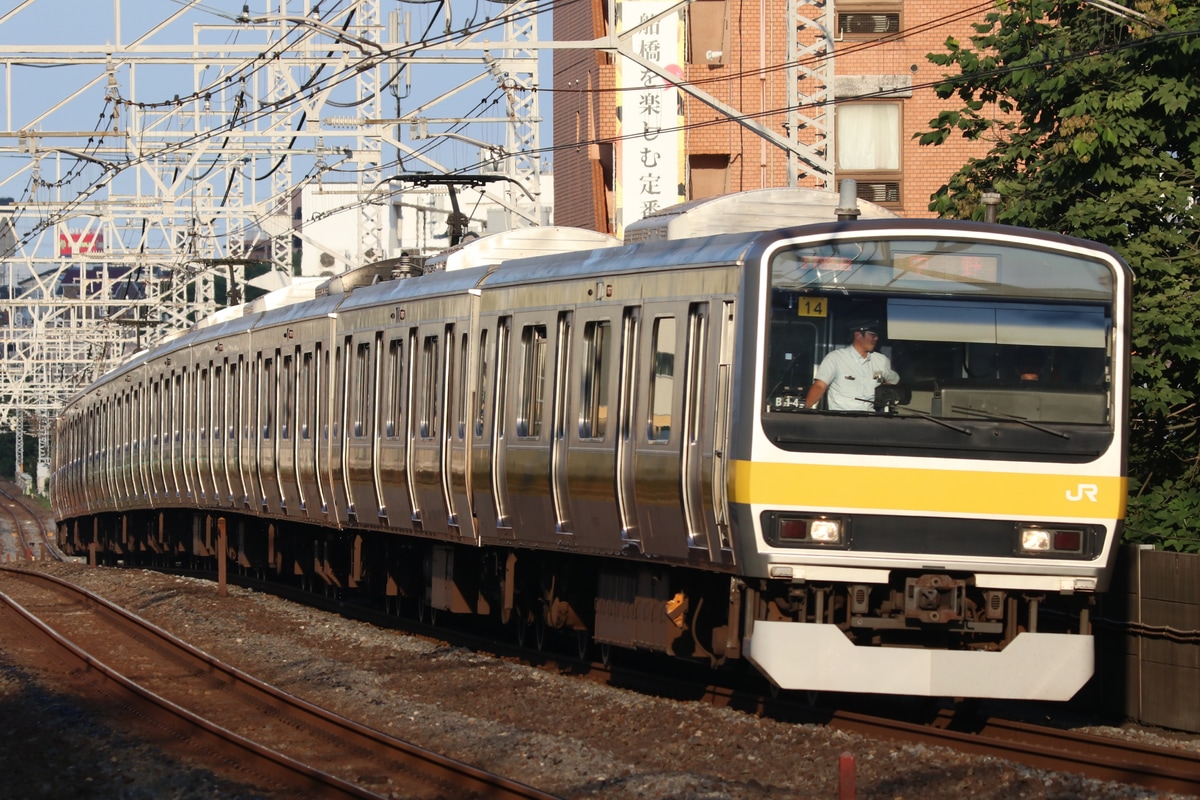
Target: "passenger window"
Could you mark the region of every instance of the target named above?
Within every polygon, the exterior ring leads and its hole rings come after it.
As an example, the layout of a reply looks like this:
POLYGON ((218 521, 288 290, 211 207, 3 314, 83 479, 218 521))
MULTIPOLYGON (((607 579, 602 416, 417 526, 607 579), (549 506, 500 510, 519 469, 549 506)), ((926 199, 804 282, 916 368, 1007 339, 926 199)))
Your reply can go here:
POLYGON ((389 390, 387 416, 385 423, 385 436, 395 439, 399 434, 399 425, 403 412, 403 402, 406 383, 403 368, 403 343, 401 339, 394 339, 389 342, 388 359, 389 390))
POLYGON ((215 366, 213 376, 213 383, 216 391, 215 402, 216 419, 212 421, 212 435, 214 440, 222 440, 226 416, 227 392, 224 381, 225 373, 221 366, 215 366))
POLYGON ((280 438, 285 440, 290 439, 295 389, 295 378, 293 368, 294 361, 292 356, 288 355, 283 357, 281 378, 283 382, 282 393, 280 404, 280 438))
POLYGON ((519 402, 519 414, 517 422, 517 437, 536 438, 540 437, 543 417, 543 390, 545 379, 545 367, 547 340, 547 329, 545 325, 524 326, 522 333, 522 375, 519 402))
POLYGON ((436 436, 438 412, 438 387, 439 337, 435 335, 424 337, 422 350, 424 363, 422 402, 419 431, 420 437, 429 438, 436 436))
POLYGON ((461 337, 461 342, 459 354, 459 374, 457 390, 458 396, 456 417, 457 437, 460 442, 465 439, 467 424, 468 405, 467 401, 469 385, 469 341, 468 334, 464 333, 461 337))
POLYGON ((609 412, 609 386, 608 382, 611 334, 611 325, 607 320, 585 323, 581 392, 581 410, 579 433, 580 439, 603 440, 606 435, 609 412))
POLYGON ((649 415, 647 434, 647 441, 666 442, 670 439, 674 385, 676 333, 676 321, 672 316, 655 319, 652 337, 653 360, 648 403, 649 415))
POLYGON ((358 345, 355 352, 354 379, 354 387, 351 394, 354 399, 354 417, 352 426, 353 436, 360 438, 366 435, 366 422, 369 418, 371 401, 373 394, 373 387, 370 352, 370 343, 363 342, 358 345))
POLYGON ((268 358, 263 361, 262 379, 263 383, 260 393, 260 419, 262 423, 262 439, 267 440, 272 439, 272 430, 275 422, 274 415, 274 404, 276 380, 274 359, 268 358))
POLYGON ((297 423, 299 427, 299 437, 306 440, 310 438, 313 386, 313 354, 309 352, 304 352, 301 357, 300 375, 298 385, 297 408, 297 423))
POLYGON ((486 404, 484 399, 487 395, 488 389, 487 383, 488 369, 487 330, 485 329, 480 332, 479 357, 479 378, 477 386, 478 396, 475 429, 475 435, 482 438, 485 428, 485 412, 486 404))

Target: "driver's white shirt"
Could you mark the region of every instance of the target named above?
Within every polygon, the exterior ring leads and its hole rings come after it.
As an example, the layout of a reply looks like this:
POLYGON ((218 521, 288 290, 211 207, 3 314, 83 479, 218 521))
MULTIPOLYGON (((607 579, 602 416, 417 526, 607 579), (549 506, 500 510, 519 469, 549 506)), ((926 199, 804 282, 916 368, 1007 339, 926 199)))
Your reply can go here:
POLYGON ((815 378, 824 382, 828 385, 825 395, 827 406, 830 410, 873 410, 875 389, 882 383, 899 383, 899 375, 892 369, 889 357, 874 351, 862 356, 850 345, 827 354, 816 371, 815 378))

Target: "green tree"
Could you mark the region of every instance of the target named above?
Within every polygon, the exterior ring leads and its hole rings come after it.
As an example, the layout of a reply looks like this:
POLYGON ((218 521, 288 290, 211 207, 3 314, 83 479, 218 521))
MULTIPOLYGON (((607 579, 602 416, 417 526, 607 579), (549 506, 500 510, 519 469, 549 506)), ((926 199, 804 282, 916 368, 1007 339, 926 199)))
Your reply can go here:
POLYGON ((991 143, 989 153, 964 165, 932 198, 930 208, 948 217, 979 218, 981 192, 993 189, 1003 196, 999 221, 1078 236, 1107 244, 1119 252, 1135 270, 1129 512, 1126 539, 1159 543, 1169 549, 1200 551, 1200 337, 1200 230, 1200 206, 1200 0, 1147 0, 1125 15, 1077 2, 1030 1, 998 7, 976 26, 969 47, 949 38, 945 52, 928 56, 948 73, 936 92, 944 99, 957 97, 962 107, 942 112, 919 137, 922 144, 937 145, 956 135, 991 143))

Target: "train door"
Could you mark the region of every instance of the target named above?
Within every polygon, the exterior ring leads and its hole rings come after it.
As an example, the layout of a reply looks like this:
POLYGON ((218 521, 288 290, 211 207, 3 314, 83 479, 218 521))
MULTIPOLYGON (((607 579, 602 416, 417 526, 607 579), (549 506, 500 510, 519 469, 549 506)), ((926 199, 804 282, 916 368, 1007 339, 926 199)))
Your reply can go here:
POLYGON ((721 344, 722 325, 718 324, 714 335, 710 321, 710 304, 694 303, 689 306, 683 338, 684 367, 682 393, 681 489, 688 546, 695 557, 719 560, 721 549, 714 517, 714 459, 724 452, 725 444, 715 445, 715 411, 720 362, 723 351, 721 344))
POLYGON ((243 410, 243 445, 242 452, 243 468, 247 486, 248 506, 253 513, 262 513, 265 503, 265 493, 262 485, 261 468, 261 445, 263 414, 263 376, 263 360, 260 352, 249 357, 247 364, 246 387, 243 410))
POLYGON ((415 387, 411 417, 410 455, 409 464, 414 497, 414 517, 425 531, 445 533, 454 510, 451 506, 444 473, 447 424, 448 385, 452 371, 454 349, 453 345, 455 325, 435 323, 419 326, 419 350, 412 353, 417 362, 414 373, 415 387))
POLYGON ((183 452, 186 408, 187 403, 185 388, 186 374, 182 368, 171 373, 170 405, 168 410, 170 441, 170 482, 168 494, 170 502, 178 505, 184 497, 189 497, 190 493, 184 468, 184 456, 183 452))
POLYGON ((551 438, 550 479, 556 532, 561 533, 570 533, 574 530, 569 500, 567 423, 570 400, 571 351, 573 313, 565 311, 559 313, 556 325, 557 329, 551 411, 553 423, 551 438))
POLYGON ((159 436, 158 449, 159 479, 160 483, 159 502, 163 504, 168 504, 172 501, 170 495, 173 488, 171 477, 171 420, 169 412, 171 405, 171 393, 172 379, 170 374, 164 374, 160 380, 158 417, 159 423, 158 432, 159 436))
POLYGON ((280 353, 279 384, 278 440, 277 445, 278 460, 277 469, 279 484, 281 510, 291 515, 302 514, 300 489, 297 472, 297 451, 300 441, 297 429, 298 381, 297 371, 300 358, 300 349, 298 345, 290 352, 280 353))
POLYGON ((616 489, 622 544, 622 548, 631 547, 640 548, 640 534, 637 516, 635 481, 635 463, 636 433, 634 421, 640 347, 639 347, 641 312, 636 306, 623 310, 620 337, 620 360, 617 417, 618 426, 616 446, 616 489))
POLYGON ((634 432, 634 490, 638 516, 638 530, 643 553, 676 558, 687 557, 689 525, 681 492, 682 487, 686 434, 683 429, 687 355, 686 336, 688 316, 680 304, 645 304, 643 311, 645 322, 640 348, 641 368, 636 374, 645 389, 635 400, 634 432))
POLYGON ((708 360, 716 368, 716 381, 704 380, 704 384, 712 384, 712 401, 706 403, 706 415, 705 430, 712 430, 712 438, 706 448, 707 460, 702 476, 702 498, 710 560, 717 562, 732 560, 727 488, 729 436, 734 369, 733 360, 735 333, 735 307, 733 301, 724 301, 718 308, 719 318, 715 319, 710 339, 716 352, 716 358, 708 360))
POLYGON ((114 404, 115 408, 114 429, 114 501, 118 506, 123 505, 127 498, 126 479, 126 474, 128 467, 128 454, 125 447, 125 432, 126 428, 125 419, 126 410, 125 393, 119 392, 115 395, 114 404))
POLYGON ((204 506, 209 505, 212 492, 211 483, 211 458, 208 418, 210 396, 209 391, 210 370, 208 365, 196 364, 194 385, 195 395, 194 429, 196 486, 197 505, 204 506))
POLYGON ((512 341, 510 346, 512 374, 508 381, 515 396, 508 397, 505 453, 507 497, 511 508, 512 526, 519 539, 527 541, 558 542, 558 534, 569 528, 569 508, 566 501, 566 488, 561 483, 566 473, 558 469, 555 422, 556 388, 565 385, 565 375, 560 375, 560 367, 565 368, 567 359, 561 348, 565 347, 570 327, 570 313, 563 312, 553 319, 544 312, 514 316, 512 341), (557 501, 562 496, 562 515, 557 501))
POLYGON ((212 425, 213 451, 213 481, 214 485, 212 503, 217 506, 228 506, 232 492, 229 469, 227 441, 229 437, 228 423, 230 406, 229 395, 229 365, 227 357, 221 363, 214 366, 213 381, 213 416, 212 425))
POLYGON ((131 469, 131 484, 132 498, 136 504, 144 504, 146 499, 144 462, 142 457, 146 433, 143 401, 144 395, 142 382, 138 380, 132 391, 132 405, 130 409, 130 429, 131 451, 130 457, 131 469))
POLYGON ((99 452, 98 464, 99 490, 98 495, 99 507, 106 509, 111 505, 112 490, 111 485, 111 478, 112 468, 109 462, 111 450, 109 438, 112 411, 110 401, 102 398, 99 402, 99 411, 97 415, 99 452))
POLYGON ((620 359, 619 322, 614 326, 613 311, 580 308, 576 313, 576 335, 573 339, 571 358, 577 383, 567 420, 566 480, 571 488, 569 499, 572 531, 579 545, 594 550, 618 552, 623 544, 621 537, 622 524, 617 495, 617 443, 619 433, 616 414, 620 359))
POLYGON ((447 493, 453 513, 449 521, 451 525, 456 525, 461 538, 474 541, 476 536, 474 516, 471 504, 470 473, 470 415, 478 394, 478 388, 471 385, 470 335, 464 330, 455 345, 457 349, 449 394, 452 413, 446 438, 447 444, 443 473, 447 482, 447 493))
POLYGON ((282 496, 279 473, 279 408, 280 386, 280 350, 276 350, 258 354, 261 361, 259 392, 259 453, 258 472, 263 493, 262 510, 269 513, 281 511, 282 496))
POLYGON ((313 354, 317 369, 316 380, 317 397, 315 415, 315 472, 318 494, 317 501, 323 514, 337 522, 345 517, 338 517, 337 494, 335 488, 335 479, 338 467, 334 463, 334 444, 337 438, 332 435, 331 426, 335 425, 337 402, 336 394, 338 381, 336 359, 338 348, 332 328, 328 337, 331 347, 323 350, 318 342, 313 354))
POLYGON ((499 360, 505 357, 503 350, 498 350, 497 342, 507 336, 508 318, 500 318, 493 329, 486 321, 480 324, 476 352, 474 385, 478 395, 472 402, 470 423, 473 428, 471 439, 471 505, 481 536, 487 538, 494 536, 503 521, 507 525, 501 473, 503 456, 502 443, 498 441, 498 431, 504 417, 496 410, 502 406, 504 392, 499 377, 501 373, 499 360))
POLYGON ((244 355, 239 354, 236 362, 230 364, 231 403, 230 433, 227 446, 234 483, 233 484, 234 495, 232 499, 234 508, 246 508, 251 506, 251 481, 247 469, 247 465, 250 448, 248 437, 249 413, 248 399, 249 393, 249 376, 247 363, 244 355))
POLYGON ((160 381, 151 376, 148 382, 146 405, 146 425, 147 435, 146 458, 147 464, 146 475, 149 500, 155 506, 160 502, 162 489, 160 437, 161 389, 160 381))
POLYGON ((400 528, 411 528, 413 516, 412 497, 408 471, 409 437, 409 420, 412 352, 403 332, 398 332, 387 342, 383 376, 383 384, 380 396, 383 406, 380 416, 381 426, 378 459, 378 476, 384 512, 390 526, 400 528))
MULTIPOLYGON (((315 416, 317 404, 316 372, 317 358, 312 349, 297 348, 297 389, 295 430, 293 437, 298 506, 295 510, 303 516, 313 517, 321 513, 320 505, 313 502, 318 495, 317 472, 317 429, 315 416)), ((319 343, 315 352, 319 354, 319 343)))
POLYGON ((360 334, 348 338, 346 357, 350 359, 348 372, 349 388, 347 396, 347 409, 344 460, 348 489, 349 512, 361 523, 378 524, 384 504, 378 493, 376 469, 379 372, 383 333, 377 332, 360 334))
POLYGON ((332 503, 338 520, 344 522, 349 520, 350 506, 349 485, 345 459, 345 430, 347 418, 348 366, 349 355, 353 337, 345 337, 341 343, 334 346, 332 356, 333 363, 330 375, 330 418, 325 430, 328 440, 329 499, 332 503))

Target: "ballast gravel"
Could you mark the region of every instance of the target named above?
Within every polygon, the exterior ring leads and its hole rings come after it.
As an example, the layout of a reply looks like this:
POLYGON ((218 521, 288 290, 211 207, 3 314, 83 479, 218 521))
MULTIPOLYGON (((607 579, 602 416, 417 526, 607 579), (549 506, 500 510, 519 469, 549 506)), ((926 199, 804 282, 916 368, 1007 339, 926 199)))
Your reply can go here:
MULTIPOLYGON (((873 740, 816 725, 791 724, 697 702, 669 700, 588 682, 330 615, 264 594, 232 586, 223 598, 211 582, 144 571, 47 563, 35 567, 76 583, 128 609, 208 653, 279 688, 382 731, 565 798, 627 800, 768 800, 839 797, 839 761, 847 753, 853 760, 857 799, 936 800, 943 798, 1095 798, 1099 800, 1168 797, 1139 787, 1095 781, 945 749, 873 740)), ((79 699, 23 666, 0 645, 0 798, 252 798, 272 795, 240 783, 219 765, 195 763, 140 737, 126 720, 95 717, 79 699)), ((1116 730, 1116 735, 1146 737, 1147 733, 1116 730)))

